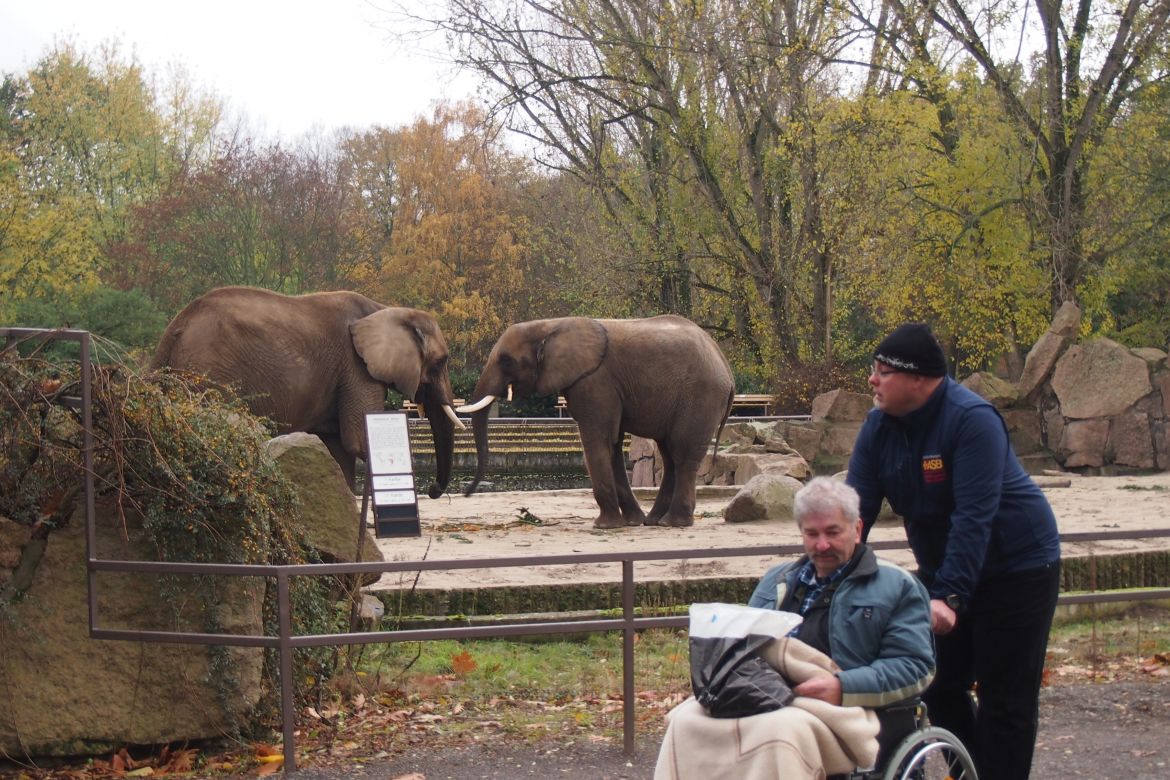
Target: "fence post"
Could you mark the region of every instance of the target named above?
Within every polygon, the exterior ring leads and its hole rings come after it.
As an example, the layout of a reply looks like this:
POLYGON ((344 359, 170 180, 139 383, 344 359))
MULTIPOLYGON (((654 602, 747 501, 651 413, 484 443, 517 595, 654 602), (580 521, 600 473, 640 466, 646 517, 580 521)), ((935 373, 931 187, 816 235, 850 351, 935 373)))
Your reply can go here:
POLYGON ((292 645, 291 640, 292 626, 289 576, 284 569, 278 569, 277 574, 277 586, 279 625, 279 659, 280 673, 283 751, 284 755, 283 772, 288 773, 296 771, 295 737, 295 725, 292 645))
POLYGON ((624 753, 628 756, 632 756, 635 748, 635 733, 634 642, 635 638, 634 619, 634 600, 633 561, 625 558, 622 563, 623 640, 623 713, 624 753))

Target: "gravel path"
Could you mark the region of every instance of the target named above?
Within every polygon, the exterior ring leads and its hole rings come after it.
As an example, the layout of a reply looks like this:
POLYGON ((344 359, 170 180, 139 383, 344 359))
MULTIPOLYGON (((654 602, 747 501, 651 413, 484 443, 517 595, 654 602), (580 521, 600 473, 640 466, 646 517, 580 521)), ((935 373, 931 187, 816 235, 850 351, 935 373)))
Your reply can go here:
MULTIPOLYGON (((1057 780, 1074 776, 1102 780, 1164 780, 1170 777, 1170 680, 1156 680, 1089 685, 1059 685, 1042 690, 1041 724, 1032 774, 1033 780, 1057 780)), ((652 779, 660 734, 639 734, 639 750, 631 759, 623 756, 620 745, 590 742, 474 745, 434 750, 386 761, 332 768, 305 767, 293 776, 300 780, 334 780, 345 778, 432 780, 472 780, 480 778, 587 778, 591 780, 648 780, 652 779)))

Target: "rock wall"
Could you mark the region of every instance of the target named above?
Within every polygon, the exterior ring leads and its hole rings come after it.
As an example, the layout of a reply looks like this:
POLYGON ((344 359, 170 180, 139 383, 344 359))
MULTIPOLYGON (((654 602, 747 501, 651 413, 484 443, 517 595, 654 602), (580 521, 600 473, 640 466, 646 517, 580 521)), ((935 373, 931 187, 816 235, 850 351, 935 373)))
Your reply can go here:
POLYGON ((1170 470, 1170 370, 1166 351, 1156 348, 1128 348, 1104 337, 1078 343, 1074 340, 1080 324, 1080 311, 1073 303, 1064 303, 1050 327, 1028 353, 1020 379, 1015 383, 983 372, 969 377, 962 383, 994 403, 1006 420, 1017 452, 1026 463, 1030 458, 1049 459, 1063 468, 1090 471, 1128 469, 1170 470))

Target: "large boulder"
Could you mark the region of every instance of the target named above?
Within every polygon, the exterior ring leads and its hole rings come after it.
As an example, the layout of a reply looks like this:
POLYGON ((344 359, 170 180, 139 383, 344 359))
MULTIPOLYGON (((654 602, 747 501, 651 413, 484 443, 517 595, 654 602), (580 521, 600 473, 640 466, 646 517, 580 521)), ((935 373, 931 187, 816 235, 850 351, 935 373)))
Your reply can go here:
MULTIPOLYGON (((84 520, 80 512, 74 514, 66 527, 55 529, 47 538, 23 598, 4 606, 0 627, 0 688, 6 691, 6 704, 0 711, 0 750, 10 756, 61 756, 105 752, 123 744, 151 744, 213 738, 238 731, 260 697, 263 649, 93 640, 88 635, 87 556, 84 520)), ((97 576, 97 625, 103 628, 209 631, 213 621, 215 633, 263 635, 264 582, 253 578, 224 578, 217 595, 189 578, 167 585, 158 576, 107 574, 97 576)), ((145 540, 140 518, 121 515, 114 506, 99 503, 96 515, 98 558, 153 561, 156 552, 145 540)))
MULTIPOLYGON (((152 744, 210 739, 234 733, 245 726, 262 693, 263 649, 96 640, 89 638, 87 559, 84 517, 77 511, 66 525, 46 533, 0 518, 0 586, 13 585, 23 596, 0 603, 0 688, 6 692, 6 706, 0 709, 0 751, 14 757, 103 753, 124 744, 152 744)), ((96 624, 102 628, 182 631, 263 636, 265 581, 258 578, 220 577, 213 584, 184 577, 170 583, 155 575, 98 574, 96 624)), ((353 561, 358 537, 358 511, 339 468, 317 436, 293 434, 269 446, 279 467, 298 489, 307 536, 323 561, 353 561)), ((141 518, 100 502, 96 510, 96 558, 157 561, 157 552, 144 533, 141 518)), ((363 546, 363 560, 383 560, 376 544, 368 537, 363 546)))
POLYGON ((1063 458, 1064 465, 1069 468, 1084 467, 1099 467, 1105 464, 1105 454, 1109 431, 1109 420, 1101 418, 1085 420, 1071 420, 1064 426, 1062 438, 1056 450, 1059 458, 1063 458))
POLYGON ((838 389, 821 394, 813 399, 811 411, 811 421, 815 423, 820 422, 857 422, 862 421, 873 407, 873 395, 858 393, 838 389))
POLYGON ((1129 349, 1106 338, 1099 338, 1087 343, 1070 347, 1058 362, 1052 375, 1051 386, 1059 402, 1063 416, 1072 419, 1087 419, 1117 415, 1137 401, 1152 392, 1149 370, 1146 361, 1132 353, 1129 349))
POLYGON ((791 519, 793 515, 793 500, 796 492, 802 487, 802 483, 794 478, 778 474, 759 474, 746 483, 724 510, 724 521, 734 523, 778 519, 791 519))
POLYGON ((1041 416, 1035 408, 1015 408, 1002 410, 1001 415, 1007 425, 1010 441, 1017 455, 1025 455, 1040 452, 1045 449, 1041 416))
POLYGON ((1038 392, 1051 374, 1057 362, 1068 347, 1074 343, 1078 333, 1081 319, 1081 310, 1073 303, 1067 300, 1058 310, 1049 328, 1033 346, 1026 356, 1024 367, 1016 386, 1020 397, 1034 400, 1038 392))
POLYGON ((826 428, 822 437, 818 454, 816 460, 821 461, 831 458, 847 460, 855 445, 857 436, 862 426, 861 422, 841 422, 826 428))
POLYGON ((1131 350, 1133 354, 1145 360, 1152 370, 1158 370, 1165 367, 1167 359, 1167 352, 1161 349, 1152 347, 1136 347, 1131 350))
POLYGON ((1152 378, 1152 384, 1157 390, 1160 396, 1162 405, 1161 416, 1166 418, 1170 418, 1170 371, 1161 371, 1152 378))
POLYGON ((1156 457, 1156 467, 1163 470, 1170 470, 1170 420, 1162 420, 1157 422, 1153 428, 1153 434, 1156 457))
POLYGON ((699 470, 699 480, 702 484, 717 485, 743 485, 759 474, 766 473, 787 475, 799 479, 806 479, 811 476, 812 472, 807 462, 797 453, 791 451, 785 452, 769 452, 760 445, 735 445, 716 454, 713 460, 708 456, 699 470))
POLYGON ((655 460, 657 449, 655 442, 650 439, 635 436, 632 437, 628 455, 629 461, 632 465, 630 478, 631 486, 636 487, 650 487, 656 485, 655 460))
POLYGON ((778 430, 782 427, 782 438, 798 453, 808 462, 815 461, 819 453, 821 443, 825 436, 825 426, 803 421, 786 421, 778 424, 778 430))
POLYGON ((1113 418, 1105 450, 1107 459, 1113 463, 1140 468, 1155 468, 1157 461, 1154 440, 1151 434, 1152 429, 1150 415, 1131 409, 1113 418))
POLYGON ((1010 407, 1019 400, 1019 392, 1014 384, 989 372, 976 372, 962 381, 961 384, 982 397, 997 408, 1002 410, 1010 407))
MULTIPOLYGON (((267 443, 266 450, 295 488, 302 504, 306 540, 319 554, 323 562, 351 562, 357 560, 359 532, 359 509, 336 461, 318 435, 296 432, 274 438, 267 443)), ((361 561, 383 562, 385 558, 363 522, 360 528, 365 537, 361 543, 361 561)), ((378 574, 368 575, 376 582, 378 574)))

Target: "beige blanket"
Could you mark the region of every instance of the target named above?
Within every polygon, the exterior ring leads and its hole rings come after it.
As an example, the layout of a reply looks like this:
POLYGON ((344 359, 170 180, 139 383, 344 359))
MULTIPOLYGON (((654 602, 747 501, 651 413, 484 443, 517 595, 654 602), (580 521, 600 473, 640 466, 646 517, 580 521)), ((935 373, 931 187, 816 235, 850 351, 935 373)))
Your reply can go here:
MULTIPOLYGON (((827 775, 848 773, 859 767, 870 767, 877 758, 879 721, 873 712, 859 707, 840 707, 807 697, 796 697, 789 706, 771 712, 735 719, 711 718, 692 696, 667 714, 668 728, 656 763, 655 780, 710 780, 717 778, 744 780, 823 780, 827 775)), ((837 668, 830 658, 801 641, 786 637, 770 643, 761 653, 794 686, 816 675, 830 675, 837 668)))

